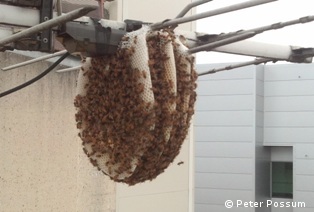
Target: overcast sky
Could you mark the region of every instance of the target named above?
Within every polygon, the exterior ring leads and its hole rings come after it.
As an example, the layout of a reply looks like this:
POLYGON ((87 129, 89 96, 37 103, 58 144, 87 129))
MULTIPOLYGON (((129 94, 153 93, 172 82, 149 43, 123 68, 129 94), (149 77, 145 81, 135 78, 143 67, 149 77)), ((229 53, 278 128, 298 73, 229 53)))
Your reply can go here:
MULTIPOLYGON (((197 22, 197 31, 202 32, 217 34, 224 32, 236 31, 242 29, 248 29, 266 25, 278 22, 281 22, 291 20, 310 15, 314 15, 314 1, 308 0, 279 0, 277 1, 254 7, 237 11, 203 19, 197 22)), ((290 45, 295 45, 305 47, 314 47, 314 22, 304 24, 300 24, 277 30, 270 31, 263 33, 251 38, 253 40, 271 43, 290 45)), ((227 54, 215 53, 197 53, 197 63, 201 64, 204 63, 215 63, 241 61, 251 60, 252 57, 235 56, 227 54)), ((246 1, 244 0, 214 0, 197 8, 198 13, 207 11, 246 1)))

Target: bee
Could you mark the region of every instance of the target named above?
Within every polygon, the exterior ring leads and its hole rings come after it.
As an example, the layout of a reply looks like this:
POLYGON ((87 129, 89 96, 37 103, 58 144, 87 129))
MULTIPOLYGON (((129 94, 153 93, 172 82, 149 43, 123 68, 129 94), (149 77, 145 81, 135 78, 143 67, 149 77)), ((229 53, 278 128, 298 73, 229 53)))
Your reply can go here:
POLYGON ((121 40, 122 41, 128 41, 129 39, 129 37, 125 36, 123 36, 121 40))
POLYGON ((135 54, 135 47, 133 45, 130 49, 130 50, 132 54, 131 54, 132 56, 134 52, 135 54))
POLYGON ((98 164, 96 160, 91 158, 89 158, 89 159, 93 166, 98 167, 98 164))
POLYGON ((86 149, 84 147, 83 150, 84 152, 88 157, 89 155, 86 149))
POLYGON ((146 79, 147 77, 146 71, 142 71, 143 78, 146 79))
POLYGON ((119 174, 115 174, 112 178, 114 181, 118 181, 119 174))
POLYGON ((181 161, 176 164, 179 166, 183 164, 185 163, 182 161, 181 161))
POLYGON ((135 36, 134 39, 134 44, 137 44, 137 36, 135 36))
POLYGON ((107 165, 107 167, 113 164, 110 163, 112 162, 108 160, 105 164, 106 167, 107 165))
POLYGON ((115 171, 117 175, 121 175, 124 171, 124 168, 120 166, 119 168, 115 170, 115 171))
POLYGON ((80 137, 82 139, 81 133, 78 133, 78 137, 80 137))
POLYGON ((80 122, 77 123, 77 128, 80 129, 82 129, 82 123, 80 122))
POLYGON ((130 170, 129 169, 126 173, 129 175, 133 174, 134 173, 130 170))

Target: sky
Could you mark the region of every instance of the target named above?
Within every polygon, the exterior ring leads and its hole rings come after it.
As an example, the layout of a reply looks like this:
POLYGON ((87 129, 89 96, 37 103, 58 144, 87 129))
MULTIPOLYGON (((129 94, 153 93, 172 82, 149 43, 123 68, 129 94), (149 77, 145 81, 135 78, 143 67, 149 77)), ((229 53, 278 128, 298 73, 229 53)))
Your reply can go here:
MULTIPOLYGON (((207 18, 197 21, 197 31, 212 34, 226 33, 243 29, 249 29, 271 24, 274 23, 287 21, 306 16, 314 15, 314 8, 313 1, 309 0, 277 0, 277 1, 241 10, 207 18)), ((268 31, 249 39, 256 41, 278 44, 308 47, 314 47, 314 22, 310 22, 310 23, 291 26, 277 30, 268 31)), ((209 52, 202 53, 197 53, 197 64, 210 63, 237 62, 252 60, 252 57, 248 57, 228 54, 209 52)), ((203 5, 197 7, 197 13, 208 11, 246 1, 244 0, 214 0, 203 5)))

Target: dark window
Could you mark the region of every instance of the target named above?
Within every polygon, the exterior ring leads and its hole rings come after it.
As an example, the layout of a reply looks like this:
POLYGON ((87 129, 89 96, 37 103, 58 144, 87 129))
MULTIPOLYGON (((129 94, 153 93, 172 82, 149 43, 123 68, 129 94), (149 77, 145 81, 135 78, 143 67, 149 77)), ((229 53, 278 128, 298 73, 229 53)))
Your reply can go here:
POLYGON ((293 166, 292 162, 272 162, 271 168, 272 178, 272 197, 279 198, 293 198, 293 166))

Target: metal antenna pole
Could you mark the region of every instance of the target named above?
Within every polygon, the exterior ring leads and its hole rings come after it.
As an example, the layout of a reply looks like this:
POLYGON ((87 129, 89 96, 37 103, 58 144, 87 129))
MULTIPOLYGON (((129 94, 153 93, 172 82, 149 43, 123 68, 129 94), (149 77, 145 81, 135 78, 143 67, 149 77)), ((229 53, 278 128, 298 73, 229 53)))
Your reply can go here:
POLYGON ((232 65, 227 66, 225 67, 219 68, 215 68, 205 72, 199 73, 198 76, 201 76, 209 74, 213 74, 219 72, 233 69, 250 65, 257 65, 263 63, 272 62, 270 61, 276 62, 277 60, 265 58, 258 58, 252 61, 245 62, 232 65))
POLYGON ((206 12, 186 17, 177 18, 164 22, 160 22, 153 24, 150 26, 152 30, 158 30, 166 27, 173 26, 180 24, 197 20, 217 15, 234 11, 251 7, 263 4, 273 2, 278 0, 250 0, 252 1, 247 1, 242 3, 236 4, 218 9, 211 11, 206 12))
POLYGON ((35 58, 31 60, 30 60, 20 63, 10 66, 2 68, 1 69, 2 71, 6 71, 17 68, 23 66, 27 65, 40 61, 55 57, 65 54, 67 51, 68 50, 64 50, 57 52, 53 54, 45 55, 41 57, 35 58))
POLYGON ((39 24, 15 34, 7 38, 0 40, 0 46, 3 46, 7 44, 18 40, 32 35, 37 33, 59 25, 64 23, 75 19, 81 17, 85 15, 89 12, 94 10, 98 7, 90 6, 85 6, 87 7, 80 8, 55 18, 39 24))
POLYGON ((249 32, 254 32, 257 34, 259 34, 267 31, 280 29, 285 27, 302 23, 306 23, 314 21, 314 16, 305 16, 307 17, 303 17, 296 19, 284 22, 280 22, 264 26, 251 29, 247 30, 244 30, 233 32, 228 33, 215 36, 211 39, 209 39, 205 42, 211 42, 226 38, 232 36, 249 32))
POLYGON ((303 17, 296 19, 284 22, 275 23, 267 26, 258 27, 250 30, 251 31, 255 31, 257 33, 261 33, 265 31, 280 29, 287 26, 303 23, 306 23, 314 21, 314 16, 306 16, 304 17, 303 17))
POLYGON ((98 2, 99 17, 101 19, 105 18, 104 17, 104 4, 105 0, 97 0, 98 2))
POLYGON ((57 0, 57 15, 60 16, 62 15, 62 4, 61 0, 57 0))
POLYGON ((200 1, 196 1, 189 4, 175 17, 178 18, 182 17, 192 8, 208 2, 213 1, 211 0, 198 0, 200 1))
POLYGON ((66 72, 79 70, 81 67, 82 66, 77 66, 73 67, 62 69, 55 71, 58 73, 62 73, 66 72))

